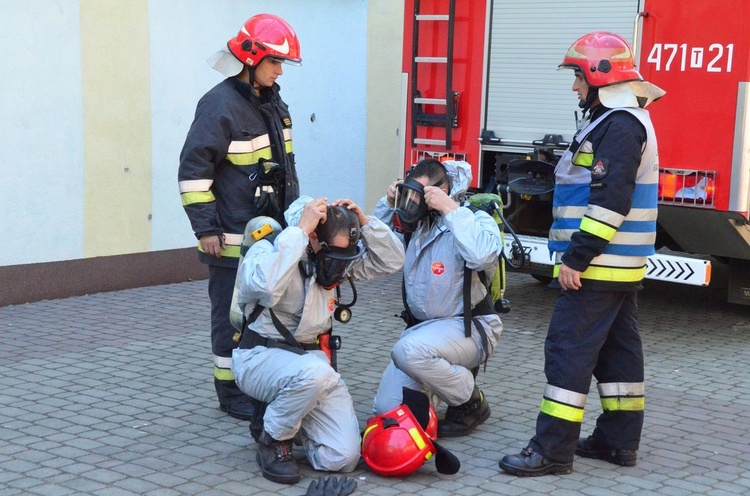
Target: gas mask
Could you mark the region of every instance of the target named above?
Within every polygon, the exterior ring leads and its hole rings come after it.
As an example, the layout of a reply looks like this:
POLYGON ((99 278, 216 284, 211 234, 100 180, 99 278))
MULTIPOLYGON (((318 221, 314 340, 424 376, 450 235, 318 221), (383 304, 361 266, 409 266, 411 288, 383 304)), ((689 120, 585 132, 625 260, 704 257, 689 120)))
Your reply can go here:
POLYGON ((317 253, 312 255, 315 264, 316 282, 326 289, 332 289, 337 286, 344 280, 354 264, 361 258, 363 253, 361 248, 356 245, 345 248, 333 247, 324 242, 320 242, 321 248, 317 253))
POLYGON ((315 264, 316 282, 326 289, 332 289, 345 279, 352 266, 363 256, 363 250, 358 244, 360 237, 360 225, 357 215, 342 206, 330 206, 327 213, 327 222, 318 226, 316 232, 321 249, 316 253, 310 253, 310 260, 315 264), (343 234, 348 238, 348 246, 344 248, 332 246, 329 240, 343 234), (343 216, 346 223, 345 227, 339 224, 338 232, 331 232, 326 224, 333 221, 334 216, 340 224, 343 216))
POLYGON ((395 210, 393 217, 393 223, 396 231, 409 233, 414 232, 421 220, 427 216, 428 210, 424 197, 424 186, 416 180, 407 177, 403 183, 399 183, 396 187, 396 192, 394 204, 395 210))

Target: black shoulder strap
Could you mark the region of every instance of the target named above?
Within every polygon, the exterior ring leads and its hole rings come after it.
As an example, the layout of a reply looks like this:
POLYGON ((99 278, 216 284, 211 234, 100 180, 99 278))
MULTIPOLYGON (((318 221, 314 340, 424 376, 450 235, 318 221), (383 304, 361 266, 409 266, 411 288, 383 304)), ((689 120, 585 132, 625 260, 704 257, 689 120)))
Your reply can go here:
MULTIPOLYGON (((300 349, 304 349, 289 330, 283 325, 274 312, 272 308, 269 308, 269 312, 274 326, 284 339, 289 344, 300 349)), ((247 321, 243 329, 247 327, 249 324, 253 323, 266 307, 256 303, 256 306, 248 317, 247 321)))
MULTIPOLYGON (((411 322, 416 322, 411 312, 407 303, 406 291, 405 282, 405 271, 402 275, 402 299, 405 311, 411 322)), ((405 252, 410 241, 412 233, 408 232, 404 232, 403 234, 405 246, 405 252)), ((408 324, 407 327, 411 325, 413 324, 408 324)))

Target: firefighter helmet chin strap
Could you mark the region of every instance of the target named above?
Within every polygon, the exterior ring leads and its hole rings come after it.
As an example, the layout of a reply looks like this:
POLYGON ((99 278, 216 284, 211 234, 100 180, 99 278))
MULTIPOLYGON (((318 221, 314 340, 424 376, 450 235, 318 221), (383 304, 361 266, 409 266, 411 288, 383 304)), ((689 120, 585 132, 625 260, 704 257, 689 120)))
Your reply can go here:
POLYGON ((585 100, 579 100, 578 105, 582 110, 584 114, 591 111, 591 108, 594 102, 598 100, 598 87, 589 87, 586 98, 585 100))

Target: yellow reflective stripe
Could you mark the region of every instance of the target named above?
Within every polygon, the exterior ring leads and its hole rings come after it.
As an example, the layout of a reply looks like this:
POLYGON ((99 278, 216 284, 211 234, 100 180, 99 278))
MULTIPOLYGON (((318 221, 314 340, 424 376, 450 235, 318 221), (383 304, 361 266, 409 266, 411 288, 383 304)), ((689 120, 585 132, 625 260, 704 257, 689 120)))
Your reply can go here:
POLYGON ((214 371, 214 375, 217 380, 227 381, 231 381, 235 380, 235 378, 231 370, 232 369, 228 369, 220 368, 215 366, 214 371))
POLYGON ((414 427, 408 430, 408 431, 410 435, 420 450, 425 449, 423 448, 427 445, 426 444, 416 427, 414 427))
POLYGON ((285 144, 285 149, 286 153, 292 153, 293 150, 292 145, 292 141, 286 141, 285 144))
POLYGON ((573 158, 572 161, 573 165, 582 166, 588 168, 590 168, 593 162, 594 157, 593 153, 578 152, 573 158))
POLYGON ((266 148, 270 147, 270 137, 266 134, 249 140, 232 141, 228 148, 228 153, 233 154, 240 154, 251 153, 266 148))
POLYGON ((643 396, 645 392, 644 382, 639 382, 637 383, 598 383, 597 387, 599 394, 603 397, 626 396, 643 396))
POLYGON ((645 401, 644 397, 614 397, 610 398, 601 398, 601 404, 604 411, 644 411, 645 407, 645 401))
POLYGON ((642 280, 646 274, 646 266, 638 268, 618 268, 594 266, 591 266, 581 273, 581 278, 597 280, 620 282, 637 282, 642 280))
POLYGON ((583 419, 584 411, 583 409, 561 404, 545 398, 542 401, 540 408, 541 412, 556 418, 573 422, 581 423, 583 419))
POLYGON ((579 229, 583 232, 587 232, 605 240, 610 241, 614 236, 617 231, 613 227, 586 216, 583 216, 579 229))
MULTIPOLYGON (((645 278, 646 272, 646 266, 635 268, 619 268, 595 266, 590 266, 579 275, 584 279, 619 282, 637 282, 645 278)), ((556 264, 553 270, 553 277, 558 277, 560 264, 556 264)))
POLYGON ((204 192, 209 191, 213 183, 213 179, 200 179, 198 180, 187 180, 179 181, 179 187, 180 193, 193 192, 204 192))
POLYGON ((209 203, 215 201, 215 197, 211 191, 204 191, 202 192, 189 192, 181 194, 181 198, 183 206, 189 205, 197 203, 209 203))
MULTIPOLYGON (((221 257, 237 258, 241 257, 240 256, 240 246, 229 245, 225 245, 221 250, 221 257)), ((198 247, 198 251, 204 252, 199 242, 198 247)))
POLYGON ((367 427, 362 436, 363 444, 369 432, 373 429, 379 426, 377 425, 379 424, 373 424, 368 427, 367 427))
POLYGON ((228 154, 226 158, 231 163, 235 165, 242 166, 252 165, 258 163, 260 159, 271 160, 272 158, 272 153, 270 147, 258 151, 247 153, 228 154))

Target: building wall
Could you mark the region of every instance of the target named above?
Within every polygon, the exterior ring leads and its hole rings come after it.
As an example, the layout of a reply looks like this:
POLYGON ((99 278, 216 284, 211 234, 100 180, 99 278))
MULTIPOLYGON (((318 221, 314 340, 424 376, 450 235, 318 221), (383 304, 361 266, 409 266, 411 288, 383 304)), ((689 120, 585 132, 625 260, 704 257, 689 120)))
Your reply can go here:
POLYGON ((292 113, 297 164, 303 194, 333 198, 348 197, 370 209, 394 176, 385 173, 400 147, 397 137, 401 53, 382 50, 383 35, 399 51, 403 4, 396 0, 257 0, 250 2, 239 0, 61 0, 54 2, 31 0, 24 2, 0 2, 0 62, 4 68, 0 96, 0 147, 4 152, 0 167, 4 192, 0 197, 0 227, 5 234, 0 259, 0 305, 41 299, 205 276, 205 268, 194 262, 195 239, 180 202, 176 178, 179 154, 199 97, 222 79, 204 60, 236 33, 246 18, 256 13, 269 12, 282 16, 295 28, 301 43, 303 66, 285 66, 279 84, 292 113), (120 278, 101 273, 107 267, 130 273, 120 278))

